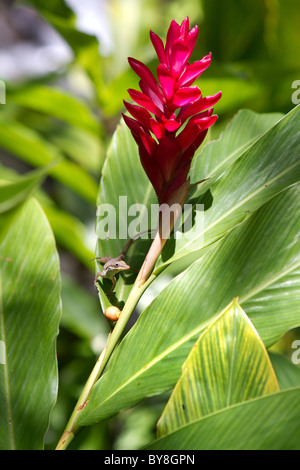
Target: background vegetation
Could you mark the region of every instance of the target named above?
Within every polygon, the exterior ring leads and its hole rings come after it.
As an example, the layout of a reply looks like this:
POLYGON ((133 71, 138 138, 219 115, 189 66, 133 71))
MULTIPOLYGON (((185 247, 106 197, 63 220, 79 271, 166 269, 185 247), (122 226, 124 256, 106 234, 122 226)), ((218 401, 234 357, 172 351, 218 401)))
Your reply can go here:
MULTIPOLYGON (((223 90, 223 98, 216 108, 219 118, 207 140, 216 138, 241 107, 261 113, 287 113, 295 106, 291 99, 293 82, 300 79, 299 51, 300 47, 300 12, 297 0, 115 0, 96 2, 32 0, 28 2, 2 1, 0 8, 1 21, 0 46, 0 78, 6 83, 6 104, 0 106, 0 179, 15 181, 30 170, 50 166, 44 174, 42 170, 28 187, 31 191, 44 178, 34 193, 46 214, 52 228, 60 255, 63 311, 58 339, 59 393, 46 438, 46 447, 54 448, 107 335, 108 325, 101 313, 97 296, 93 286, 94 266, 90 261, 95 251, 95 217, 98 186, 111 137, 120 119, 127 88, 137 88, 137 80, 127 64, 128 55, 137 58, 155 69, 154 52, 149 40, 150 28, 163 37, 172 18, 179 22, 188 15, 192 24, 199 24, 200 34, 194 53, 195 59, 213 51, 212 64, 199 83, 204 96, 223 90), (78 8, 85 3, 85 15, 78 8), (13 65, 6 59, 10 55, 13 65)), ((79 449, 115 449, 138 448, 153 439, 155 424, 165 405, 166 395, 145 400, 138 406, 82 432, 72 446, 79 449)), ((291 343, 297 336, 297 330, 292 330, 272 349, 289 358, 292 354, 291 343)))

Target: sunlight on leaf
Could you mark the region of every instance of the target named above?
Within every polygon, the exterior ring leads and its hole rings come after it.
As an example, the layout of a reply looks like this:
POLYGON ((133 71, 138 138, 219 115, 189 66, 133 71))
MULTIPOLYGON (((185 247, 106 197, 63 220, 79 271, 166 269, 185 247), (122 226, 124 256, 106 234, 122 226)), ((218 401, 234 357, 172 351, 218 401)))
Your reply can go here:
POLYGON ((6 363, 0 367, 0 449, 42 449, 44 436, 48 427, 50 411, 55 403, 58 383, 57 378, 56 341, 61 310, 60 297, 60 282, 59 261, 54 239, 50 226, 39 204, 33 199, 29 199, 21 208, 10 227, 1 245, 0 268, 0 337, 6 346, 6 363))
POLYGON ((235 299, 209 326, 196 342, 183 366, 183 372, 176 386, 158 423, 158 436, 160 437, 204 416, 237 403, 279 391, 278 384, 266 350, 258 334, 247 316, 235 299))

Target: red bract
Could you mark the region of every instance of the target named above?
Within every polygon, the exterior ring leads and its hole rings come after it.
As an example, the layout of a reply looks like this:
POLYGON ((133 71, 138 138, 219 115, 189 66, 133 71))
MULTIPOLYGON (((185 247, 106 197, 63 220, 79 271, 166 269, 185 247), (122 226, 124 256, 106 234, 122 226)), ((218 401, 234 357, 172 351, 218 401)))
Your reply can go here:
POLYGON ((141 91, 129 89, 128 93, 136 104, 124 103, 131 116, 123 115, 125 121, 138 145, 141 162, 156 192, 160 203, 177 201, 182 203, 187 193, 189 186, 188 174, 194 153, 203 141, 209 128, 217 119, 217 115, 213 115, 213 107, 221 97, 221 92, 212 96, 202 97, 200 89, 196 86, 191 86, 194 82, 211 63, 211 53, 194 63, 188 63, 195 45, 198 33, 197 25, 189 30, 189 21, 188 17, 179 25, 173 20, 170 25, 167 35, 165 47, 159 36, 151 31, 150 37, 160 63, 157 68, 157 80, 147 66, 135 59, 129 57, 129 64, 140 79, 139 83, 141 91))

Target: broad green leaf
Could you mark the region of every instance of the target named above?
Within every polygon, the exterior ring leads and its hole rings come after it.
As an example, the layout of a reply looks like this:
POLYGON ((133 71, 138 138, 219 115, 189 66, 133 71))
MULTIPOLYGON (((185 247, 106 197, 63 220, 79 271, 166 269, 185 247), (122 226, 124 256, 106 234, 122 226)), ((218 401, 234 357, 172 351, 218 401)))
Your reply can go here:
POLYGON ((299 184, 279 194, 231 232, 218 244, 217 248, 195 262, 185 271, 174 279, 146 309, 118 347, 107 371, 93 388, 88 405, 81 413, 80 423, 85 425, 107 417, 138 402, 145 397, 170 389, 179 378, 181 366, 199 335, 209 324, 212 318, 223 310, 234 297, 239 297, 242 308, 246 311, 266 346, 270 345, 289 329, 300 324, 300 279, 299 275, 300 255, 299 237, 300 229, 299 184), (255 302, 258 309, 247 312, 251 302, 255 302), (280 288, 281 302, 277 305, 277 288, 280 288), (275 299, 270 310, 271 300, 271 292, 275 299), (293 282, 283 282, 294 275, 293 282))
MULTIPOLYGON (((278 253, 285 257, 289 248, 295 254, 294 263, 286 265, 279 273, 280 261, 274 256, 272 262, 274 269, 273 273, 266 282, 263 279, 263 272, 265 269, 263 259, 257 261, 257 282, 260 286, 259 290, 254 286, 255 282, 254 280, 251 291, 240 299, 247 314, 249 315, 262 336, 267 339, 269 345, 275 343, 279 337, 278 333, 281 329, 282 321, 283 318, 287 320, 292 317, 295 312, 300 313, 300 291, 299 287, 300 273, 297 250, 300 251, 298 247, 299 239, 295 232, 295 238, 290 240, 290 246, 281 246, 277 245, 278 253), (264 314, 272 316, 272 324, 265 322, 261 316, 261 307, 263 304, 264 314)), ((269 233, 269 239, 273 241, 273 234, 269 233)), ((298 326, 298 322, 296 325, 291 324, 291 327, 298 326)), ((295 225, 297 224, 295 218, 295 225)))
POLYGON ((56 341, 61 310, 60 299, 60 286, 59 261, 54 239, 48 222, 38 203, 33 199, 29 199, 18 214, 1 244, 0 269, 0 337, 5 345, 4 363, 0 365, 0 449, 42 449, 43 439, 48 426, 49 415, 56 399, 57 385, 56 341))
POLYGON ((95 202, 97 193, 97 187, 95 182, 91 176, 78 165, 68 160, 64 159, 58 148, 43 139, 38 133, 16 121, 9 121, 2 118, 0 114, 0 145, 7 150, 35 167, 39 167, 44 166, 58 159, 62 159, 61 163, 54 168, 51 172, 51 176, 55 178, 62 183, 68 186, 90 202, 95 202))
POLYGON ((17 179, 19 180, 15 182, 11 182, 4 180, 0 180, 0 214, 10 210, 24 201, 32 192, 42 181, 45 175, 45 171, 33 171, 26 175, 17 179))
POLYGON ((300 387, 298 387, 251 400, 224 409, 204 417, 150 444, 146 450, 245 450, 300 450, 300 429, 299 425, 300 417, 300 387))
POLYGON ((86 130, 99 136, 100 128, 99 123, 88 108, 77 98, 58 89, 48 87, 40 85, 33 85, 35 86, 25 87, 24 86, 9 93, 9 101, 16 104, 60 119, 72 125, 86 130))
MULTIPOLYGON (((204 204, 204 212, 205 225, 204 229, 198 232, 194 231, 192 237, 188 232, 176 241, 176 248, 174 253, 174 241, 172 237, 166 244, 162 256, 158 261, 156 272, 167 263, 186 255, 190 252, 199 250, 221 238, 230 230, 245 219, 249 213, 255 211, 263 204, 287 187, 300 180, 300 105, 298 105, 243 153, 223 174, 210 189, 203 196, 198 199, 197 203, 204 204)), ((195 223, 203 217, 202 212, 195 211, 195 223)))
POLYGON ((195 156, 190 173, 191 181, 199 181, 204 178, 209 178, 209 180, 199 187, 202 193, 206 186, 211 186, 211 181, 217 178, 249 147, 260 137, 274 125, 283 115, 279 113, 273 113, 259 114, 249 110, 240 110, 233 118, 217 140, 210 142, 201 149, 195 156))
POLYGON ((289 360, 285 357, 279 354, 275 353, 269 353, 269 355, 281 390, 282 389, 296 387, 300 386, 300 367, 294 364, 289 360))
POLYGON ((182 374, 157 424, 157 436, 162 437, 204 416, 238 403, 275 392, 279 390, 278 384, 266 349, 249 319, 235 299, 204 332, 196 342, 183 366, 182 374))
POLYGON ((0 179, 0 241, 3 239, 13 220, 16 216, 21 205, 41 183, 46 175, 56 163, 54 162, 40 169, 28 173, 28 174, 21 176, 16 176, 9 172, 7 173, 0 168, 2 174, 3 172, 4 179, 0 179))
MULTIPOLYGON (((93 257, 94 252, 88 228, 75 217, 64 211, 57 208, 41 189, 35 190, 35 196, 41 204, 53 230, 56 241, 67 250, 75 255, 88 269, 93 270, 93 266, 90 261, 93 257)), ((31 172, 23 176, 18 175, 17 173, 4 167, 0 167, 0 172, 7 180, 0 181, 0 240, 9 226, 9 221, 13 219, 16 211, 11 209, 3 214, 1 209, 7 207, 13 208, 17 204, 22 203, 40 183, 45 175, 51 170, 53 164, 50 164, 45 167, 31 172)))

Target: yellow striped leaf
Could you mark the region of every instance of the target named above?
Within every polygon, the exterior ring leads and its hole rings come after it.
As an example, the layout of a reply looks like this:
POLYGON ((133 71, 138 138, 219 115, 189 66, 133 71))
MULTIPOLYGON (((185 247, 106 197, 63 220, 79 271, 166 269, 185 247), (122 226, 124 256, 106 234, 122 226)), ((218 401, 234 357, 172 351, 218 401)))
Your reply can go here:
POLYGON ((277 380, 268 355, 262 341, 248 317, 238 303, 236 298, 232 303, 226 308, 222 312, 209 326, 198 339, 183 366, 183 372, 170 398, 158 423, 158 433, 160 437, 202 417, 234 404, 275 392, 279 390, 277 380))

